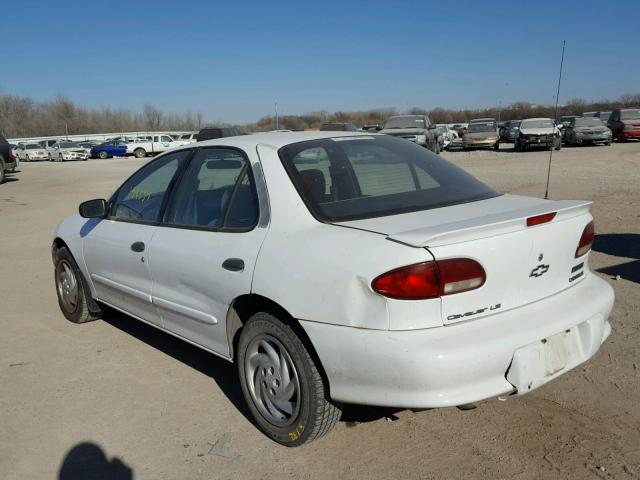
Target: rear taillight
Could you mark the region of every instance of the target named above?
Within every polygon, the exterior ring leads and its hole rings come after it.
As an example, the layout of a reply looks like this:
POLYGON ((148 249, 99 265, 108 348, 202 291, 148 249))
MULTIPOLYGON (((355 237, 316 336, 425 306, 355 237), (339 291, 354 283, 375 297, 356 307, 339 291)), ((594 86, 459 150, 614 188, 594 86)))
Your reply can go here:
POLYGON ((373 290, 387 297, 399 299, 411 300, 428 299, 471 290, 481 287, 486 282, 486 274, 483 268, 476 260, 461 258, 459 259, 448 259, 435 262, 425 262, 395 269, 379 276, 373 280, 372 285, 373 290))
POLYGON ((575 258, 581 257, 587 253, 591 250, 595 235, 594 223, 592 220, 584 229, 575 253, 575 258))
POLYGON ((557 212, 548 213, 527 218, 526 222, 528 227, 529 227, 549 222, 555 218, 557 212))

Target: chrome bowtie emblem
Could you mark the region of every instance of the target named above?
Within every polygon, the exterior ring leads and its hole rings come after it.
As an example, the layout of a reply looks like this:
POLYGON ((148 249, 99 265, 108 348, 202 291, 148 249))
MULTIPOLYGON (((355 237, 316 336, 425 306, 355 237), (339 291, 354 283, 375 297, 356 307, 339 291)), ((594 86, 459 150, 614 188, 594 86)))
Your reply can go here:
POLYGON ((530 277, 539 277, 545 274, 549 269, 549 265, 541 264, 537 266, 530 272, 530 277))

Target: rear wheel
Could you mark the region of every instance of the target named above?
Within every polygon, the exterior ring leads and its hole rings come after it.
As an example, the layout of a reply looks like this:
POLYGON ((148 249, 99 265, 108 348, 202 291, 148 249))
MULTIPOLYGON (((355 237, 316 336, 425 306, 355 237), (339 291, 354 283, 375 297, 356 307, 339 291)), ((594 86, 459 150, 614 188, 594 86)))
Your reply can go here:
POLYGON ((257 424, 265 434, 277 442, 287 446, 298 446, 323 436, 338 422, 342 409, 328 398, 328 392, 320 372, 320 366, 313 359, 304 343, 291 327, 271 314, 260 312, 251 317, 242 330, 239 342, 237 361, 241 386, 246 401, 257 424))
POLYGON ((98 155, 99 158, 102 159, 107 159, 108 157, 108 153, 105 151, 100 151, 98 155))
POLYGON ((57 250, 55 266, 55 279, 56 291, 60 308, 65 317, 70 321, 74 323, 83 323, 101 318, 102 312, 89 310, 89 302, 91 298, 90 291, 74 259, 66 247, 63 247, 57 250))
POLYGON ((147 156, 147 152, 143 148, 139 148, 134 151, 134 156, 137 158, 143 158, 147 156))

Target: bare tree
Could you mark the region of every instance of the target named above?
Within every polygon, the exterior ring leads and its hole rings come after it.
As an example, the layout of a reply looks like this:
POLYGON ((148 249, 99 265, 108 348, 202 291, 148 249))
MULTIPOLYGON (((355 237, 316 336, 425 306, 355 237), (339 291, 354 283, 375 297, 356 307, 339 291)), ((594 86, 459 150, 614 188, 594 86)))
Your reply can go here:
POLYGON ((160 129, 161 124, 163 116, 163 113, 158 108, 154 106, 149 104, 144 104, 143 112, 147 128, 151 130, 155 130, 160 129))

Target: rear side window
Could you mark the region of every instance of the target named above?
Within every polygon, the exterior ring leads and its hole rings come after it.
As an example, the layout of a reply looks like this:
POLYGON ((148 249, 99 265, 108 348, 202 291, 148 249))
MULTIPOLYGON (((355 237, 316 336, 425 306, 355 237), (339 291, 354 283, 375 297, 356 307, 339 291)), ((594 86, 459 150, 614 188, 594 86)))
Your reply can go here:
POLYGON ((258 220, 258 201, 249 163, 243 154, 235 150, 220 148, 206 148, 200 150, 190 162, 176 189, 165 216, 165 223, 171 225, 215 230, 220 229, 236 229, 245 231, 254 227, 258 220))
POLYGON ((358 136, 316 140, 292 144, 280 149, 279 154, 285 168, 305 203, 315 217, 323 221, 342 221, 383 216, 440 207, 479 200, 498 196, 496 192, 467 173, 424 148, 408 141, 385 136, 358 136))

